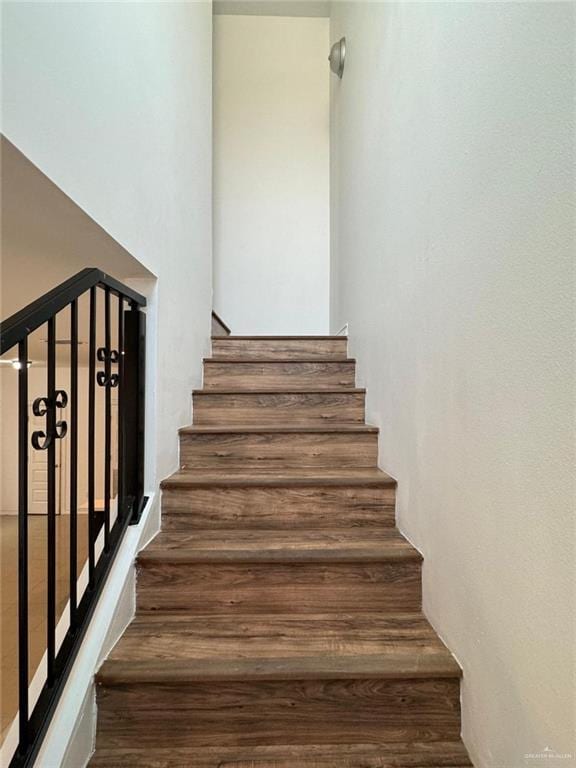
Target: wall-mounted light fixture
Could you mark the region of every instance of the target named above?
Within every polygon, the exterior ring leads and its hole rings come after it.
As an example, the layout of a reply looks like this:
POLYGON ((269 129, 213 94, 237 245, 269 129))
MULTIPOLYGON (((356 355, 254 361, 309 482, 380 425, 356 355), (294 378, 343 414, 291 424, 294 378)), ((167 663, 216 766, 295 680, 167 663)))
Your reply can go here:
POLYGON ((331 47, 329 58, 331 71, 336 74, 340 79, 342 77, 344 69, 346 50, 346 39, 343 37, 331 47))

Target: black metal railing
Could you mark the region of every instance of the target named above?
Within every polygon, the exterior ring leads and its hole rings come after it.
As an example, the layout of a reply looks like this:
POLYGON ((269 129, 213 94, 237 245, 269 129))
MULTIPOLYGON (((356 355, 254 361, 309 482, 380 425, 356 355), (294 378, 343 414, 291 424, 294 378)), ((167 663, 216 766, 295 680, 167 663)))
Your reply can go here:
POLYGON ((31 765, 48 725, 108 571, 127 525, 138 522, 145 503, 144 480, 145 316, 146 298, 99 270, 87 268, 0 324, 0 357, 17 376, 17 434, 13 434, 17 463, 18 549, 17 613, 18 683, 18 742, 10 768, 31 765), (43 671, 38 681, 37 659, 31 658, 30 586, 29 575, 32 565, 29 550, 30 523, 40 512, 43 550, 41 599, 45 633, 43 671), (42 481, 41 499, 31 510, 34 478, 30 468, 33 455, 42 481), (62 474, 62 455, 66 455, 66 473, 62 474), (34 388, 30 387, 31 364, 34 372, 34 388), (30 391, 40 385, 44 392, 30 391), (36 692, 30 689, 34 677, 36 692))

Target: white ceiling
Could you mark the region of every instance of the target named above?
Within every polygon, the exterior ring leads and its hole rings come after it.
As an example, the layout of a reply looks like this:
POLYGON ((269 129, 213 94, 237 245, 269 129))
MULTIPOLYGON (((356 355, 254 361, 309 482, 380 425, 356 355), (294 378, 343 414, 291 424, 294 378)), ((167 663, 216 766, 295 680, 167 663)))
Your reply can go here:
POLYGON ((330 17, 330 0, 213 0, 213 13, 219 15, 245 15, 278 16, 321 17, 330 17))
MULTIPOLYGON (((154 276, 66 195, 3 136, 0 143, 1 161, 1 214, 2 218, 0 268, 0 318, 5 319, 85 267, 98 267, 122 281, 134 277, 154 278, 154 276)), ((34 360, 46 357, 46 328, 41 328, 31 338, 30 355, 34 360)), ((69 312, 58 318, 57 338, 69 338, 69 312)), ((79 306, 80 338, 86 334, 87 301, 83 300, 79 306)), ((70 353, 68 348, 58 347, 58 357, 61 362, 70 353)), ((80 356, 84 359, 86 346, 80 346, 80 356)), ((116 298, 111 303, 115 308, 116 298)))

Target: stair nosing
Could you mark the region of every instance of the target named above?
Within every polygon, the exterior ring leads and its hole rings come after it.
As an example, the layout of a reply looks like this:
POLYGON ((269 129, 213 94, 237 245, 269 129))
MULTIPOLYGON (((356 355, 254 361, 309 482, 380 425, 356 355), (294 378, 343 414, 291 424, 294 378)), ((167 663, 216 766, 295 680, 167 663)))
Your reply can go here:
POLYGON ((344 362, 356 364, 356 358, 336 358, 332 357, 296 358, 259 358, 239 357, 237 358, 217 356, 203 358, 203 363, 215 363, 220 364, 224 363, 239 364, 280 364, 303 363, 333 363, 338 364, 344 362))
POLYGON ((376 475, 372 477, 357 475, 334 477, 323 477, 319 475, 310 476, 276 477, 255 474, 251 476, 237 477, 230 475, 217 476, 213 474, 206 480, 207 471, 195 477, 183 472, 176 472, 171 476, 162 480, 160 486, 162 490, 169 489, 206 487, 318 487, 326 486, 333 487, 397 487, 397 481, 384 473, 380 476, 376 475))
POLYGON ((311 340, 337 340, 348 341, 348 337, 344 336, 328 335, 288 335, 284 336, 274 335, 241 335, 215 336, 211 335, 211 340, 227 341, 244 340, 260 341, 279 340, 281 341, 292 340, 306 341, 311 340))
POLYGON ((267 434, 348 434, 379 434, 379 428, 373 425, 354 423, 335 422, 327 424, 302 424, 294 426, 289 424, 257 425, 252 424, 238 425, 190 425, 179 429, 179 434, 267 434))
MULTIPOLYGON (((413 755, 415 748, 422 759, 418 761, 418 768, 439 768, 440 764, 446 768, 471 768, 472 766, 460 737, 456 740, 444 738, 440 741, 428 742, 421 741, 376 743, 368 741, 368 743, 284 744, 250 746, 241 748, 235 747, 158 747, 142 749, 138 747, 122 748, 98 745, 95 756, 114 761, 114 765, 120 764, 119 753, 126 761, 126 756, 136 756, 141 761, 141 753, 166 760, 185 757, 188 761, 177 764, 186 765, 197 756, 208 756, 213 762, 213 768, 235 768, 239 765, 261 768, 263 764, 269 768, 277 764, 285 768, 289 766, 317 766, 316 761, 321 760, 323 766, 329 766, 331 761, 344 759, 350 761, 350 765, 365 765, 365 760, 394 758, 413 755), (427 759, 439 755, 440 759, 436 764, 427 759), (450 762, 444 762, 445 756, 450 762), (460 762, 453 762, 456 757, 460 762)), ((129 765, 133 766, 141 763, 133 760, 129 765)), ((108 762, 99 762, 99 766, 108 766, 108 762)), ((129 764, 124 761, 123 768, 129 764)), ((378 763, 381 767, 387 763, 378 763)))
MULTIPOLYGON (((386 535, 378 540, 354 545, 350 540, 331 541, 329 536, 323 541, 318 541, 312 546, 290 545, 288 541, 278 543, 273 547, 267 547, 264 541, 246 542, 237 547, 226 546, 226 541, 235 541, 243 534, 240 528, 223 529, 201 529, 195 532, 196 538, 202 542, 202 530, 214 533, 212 548, 195 546, 194 535, 185 537, 190 540, 178 547, 172 546, 173 542, 163 540, 162 534, 138 555, 137 562, 143 567, 161 562, 177 565, 185 563, 264 564, 315 564, 390 563, 407 562, 422 563, 423 555, 395 529, 382 528, 386 535)), ((334 529, 328 529, 326 533, 335 533, 334 529)))
POLYGON ((135 661, 109 659, 105 661, 95 677, 100 685, 120 684, 124 682, 172 682, 177 684, 194 682, 292 680, 384 679, 460 679, 462 671, 454 658, 447 649, 419 654, 415 654, 413 649, 378 654, 330 656, 326 654, 313 654, 297 657, 269 657, 215 661, 207 658, 135 661), (415 657, 416 661, 402 669, 394 665, 415 657), (425 661, 434 661, 438 666, 426 666, 425 661))
MULTIPOLYGON (((266 621, 268 624, 285 623, 292 621, 302 621, 311 623, 327 621, 331 623, 340 622, 368 621, 378 619, 386 621, 418 622, 424 624, 435 640, 442 643, 434 629, 421 609, 403 610, 399 608, 393 612, 371 611, 363 611, 359 614, 349 609, 337 614, 331 613, 294 611, 278 614, 268 614, 249 610, 245 613, 233 614, 234 621, 238 623, 250 621, 262 622, 266 621)), ((171 621, 180 624, 191 622, 195 623, 207 621, 216 623, 229 622, 232 618, 226 614, 206 612, 196 612, 189 614, 179 611, 157 609, 152 612, 137 613, 126 629, 124 635, 133 627, 138 624, 144 623, 167 622, 171 621)))
POLYGON ((276 394, 366 394, 366 388, 348 387, 343 386, 337 387, 331 386, 323 388, 289 387, 274 387, 253 389, 251 388, 230 388, 208 389, 206 388, 193 390, 193 395, 197 396, 231 395, 239 395, 243 396, 247 395, 276 394))
POLYGON ((235 747, 151 748, 114 748, 98 745, 90 766, 101 768, 136 766, 142 765, 142 760, 151 757, 155 762, 144 765, 170 765, 189 768, 198 759, 204 766, 208 764, 213 768, 321 768, 345 767, 374 765, 381 768, 408 765, 419 768, 472 768, 468 754, 459 736, 457 741, 445 739, 431 743, 416 742, 323 744, 273 745, 242 748, 235 747), (415 763, 411 758, 408 764, 404 759, 413 757, 419 758, 415 763))
POLYGON ((408 555, 404 553, 393 557, 381 554, 368 554, 363 556, 362 552, 350 552, 348 557, 343 553, 329 551, 323 557, 316 552, 307 552, 308 558, 295 557, 293 552, 286 553, 278 552, 279 557, 273 557, 269 554, 265 553, 259 556, 255 553, 233 552, 234 557, 226 556, 202 551, 201 556, 196 552, 192 554, 178 550, 178 556, 174 557, 161 550, 151 550, 144 556, 140 556, 137 561, 139 566, 146 567, 159 563, 174 565, 185 564, 212 565, 334 565, 412 563, 422 563, 423 557, 418 553, 408 555))

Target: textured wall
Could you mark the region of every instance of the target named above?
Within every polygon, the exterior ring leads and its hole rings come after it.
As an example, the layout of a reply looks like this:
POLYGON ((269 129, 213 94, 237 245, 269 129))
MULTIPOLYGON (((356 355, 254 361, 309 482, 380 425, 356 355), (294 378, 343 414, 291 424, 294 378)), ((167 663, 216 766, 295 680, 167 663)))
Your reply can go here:
POLYGON ((399 526, 424 554, 425 611, 464 667, 463 706, 465 740, 478 767, 503 768, 553 764, 525 756, 547 748, 574 756, 557 764, 574 764, 576 756, 574 713, 574 380, 574 5, 561 3, 357 3, 333 3, 331 41, 347 35, 348 57, 343 81, 332 80, 332 330, 350 322, 351 351, 358 359, 362 382, 368 386, 367 418, 381 427, 381 465, 399 479, 399 526))

